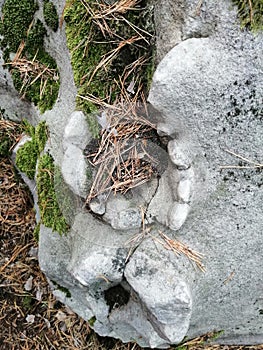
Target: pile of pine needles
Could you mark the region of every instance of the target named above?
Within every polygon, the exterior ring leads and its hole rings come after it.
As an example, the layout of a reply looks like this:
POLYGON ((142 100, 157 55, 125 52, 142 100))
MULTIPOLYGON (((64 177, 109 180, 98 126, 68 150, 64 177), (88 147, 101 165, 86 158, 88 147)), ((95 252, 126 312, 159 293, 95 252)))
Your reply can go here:
MULTIPOLYGON (((89 204, 91 200, 102 194, 108 196, 111 192, 124 194, 131 189, 141 185, 148 181, 159 172, 157 171, 158 161, 149 154, 147 148, 148 143, 156 132, 156 126, 146 119, 142 113, 138 113, 138 104, 131 103, 131 100, 128 104, 120 103, 102 112, 101 117, 98 118, 102 128, 97 148, 86 155, 92 166, 97 169, 86 203, 89 204)), ((143 106, 143 110, 145 114, 146 106, 143 106)))

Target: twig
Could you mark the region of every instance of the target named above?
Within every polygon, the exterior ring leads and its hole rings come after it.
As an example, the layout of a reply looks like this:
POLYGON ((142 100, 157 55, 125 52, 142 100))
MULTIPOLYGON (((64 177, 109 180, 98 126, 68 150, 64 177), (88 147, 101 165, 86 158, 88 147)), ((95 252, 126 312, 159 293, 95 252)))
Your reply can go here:
POLYGON ((248 0, 250 11, 250 21, 252 25, 253 19, 253 10, 252 1, 250 0, 248 0))
POLYGON ((151 229, 150 227, 146 227, 145 221, 145 217, 146 213, 144 208, 143 207, 139 208, 141 209, 142 227, 142 231, 134 236, 125 243, 127 245, 131 245, 128 254, 126 258, 125 263, 127 263, 131 256, 137 248, 143 241, 147 236, 149 233, 151 229))
POLYGON ((258 163, 242 156, 234 152, 229 150, 224 150, 228 153, 250 164, 253 164, 250 166, 246 166, 230 165, 226 165, 220 166, 220 169, 232 169, 230 168, 237 169, 250 169, 263 168, 263 164, 262 163, 258 163))

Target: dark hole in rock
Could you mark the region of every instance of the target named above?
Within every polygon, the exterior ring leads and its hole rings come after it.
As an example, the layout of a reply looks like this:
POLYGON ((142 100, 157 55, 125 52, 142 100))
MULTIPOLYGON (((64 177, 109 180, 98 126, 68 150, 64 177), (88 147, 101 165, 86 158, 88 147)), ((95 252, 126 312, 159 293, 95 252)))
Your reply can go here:
POLYGON ((109 307, 109 312, 110 312, 114 309, 118 308, 127 304, 129 300, 130 296, 130 292, 125 289, 119 284, 115 286, 110 288, 104 292, 104 297, 106 302, 109 307))

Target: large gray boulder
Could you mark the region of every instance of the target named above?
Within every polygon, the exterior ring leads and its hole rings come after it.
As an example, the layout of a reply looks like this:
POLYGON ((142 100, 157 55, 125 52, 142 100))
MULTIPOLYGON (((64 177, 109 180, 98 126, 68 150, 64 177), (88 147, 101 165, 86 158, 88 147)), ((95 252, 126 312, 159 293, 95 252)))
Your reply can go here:
MULTIPOLYGON (((262 184, 263 110, 263 63, 262 59, 263 49, 262 33, 254 35, 246 31, 241 31, 230 19, 227 12, 223 11, 219 14, 225 13, 215 34, 205 38, 189 38, 173 48, 160 63, 155 73, 149 99, 152 104, 162 115, 163 119, 159 127, 187 148, 193 159, 192 167, 195 174, 200 174, 199 169, 206 168, 203 185, 199 186, 195 183, 196 201, 192 201, 190 213, 186 221, 177 234, 206 255, 206 273, 197 276, 192 288, 193 298, 193 307, 189 329, 186 335, 193 337, 214 329, 225 331, 219 341, 226 343, 258 343, 263 341, 262 322, 261 283, 262 279, 262 255, 259 248, 262 244, 263 209, 261 204, 263 199, 262 184)), ((226 1, 214 6, 222 9, 229 5, 226 1)))
MULTIPOLYGON (((49 150, 61 171, 66 188, 76 200, 70 220, 72 224, 68 233, 62 236, 41 225, 40 230, 39 255, 40 266, 48 278, 56 296, 90 323, 92 328, 101 335, 119 338, 125 342, 133 341, 144 347, 165 348, 182 341, 186 337, 191 338, 215 330, 225 330, 219 341, 226 343, 254 344, 263 342, 262 320, 262 256, 260 249, 262 242, 262 159, 263 135, 262 112, 262 41, 262 34, 255 35, 240 29, 235 9, 228 0, 214 2, 186 1, 157 2, 156 11, 158 60, 162 59, 155 72, 149 98, 153 108, 149 117, 158 121, 158 133, 169 140, 167 153, 157 147, 151 149, 166 161, 161 176, 131 191, 128 196, 99 196, 90 205, 90 211, 86 210, 83 201, 89 190, 87 174, 88 166, 83 155, 83 150, 90 137, 84 116, 75 110, 76 91, 63 27, 55 33, 50 34, 45 46, 57 61, 61 79, 60 93, 54 108, 40 117, 33 107, 26 105, 32 112, 33 118, 46 120, 50 131, 49 150), (191 256, 192 249, 204 254, 206 271, 202 272, 186 255, 191 256), (185 254, 177 255, 175 249, 184 249, 185 254), (175 241, 165 241, 163 237, 169 237, 175 241), (166 17, 159 17, 166 12, 166 17)), ((55 0, 60 15, 63 8, 63 1, 55 0)), ((9 91, 0 84, 0 95, 9 91)), ((7 111, 13 110, 9 99, 7 111)))

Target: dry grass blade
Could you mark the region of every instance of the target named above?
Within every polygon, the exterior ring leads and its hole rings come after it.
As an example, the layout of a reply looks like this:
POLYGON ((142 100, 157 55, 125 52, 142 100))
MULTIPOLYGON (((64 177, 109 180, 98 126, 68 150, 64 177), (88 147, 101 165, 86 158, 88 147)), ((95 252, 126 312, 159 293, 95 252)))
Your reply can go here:
POLYGON ((111 36, 116 35, 111 29, 106 20, 118 19, 114 16, 117 16, 120 20, 119 16, 122 15, 131 10, 135 10, 135 6, 138 1, 136 0, 123 0, 117 1, 112 4, 101 3, 101 2, 96 3, 97 7, 97 10, 92 8, 86 0, 81 0, 82 5, 84 6, 87 12, 91 17, 93 21, 100 29, 104 37, 106 37, 106 33, 111 36))
MULTIPOLYGON (((66 307, 55 300, 50 291, 46 280, 38 265, 37 258, 37 243, 33 238, 32 232, 35 225, 35 215, 30 195, 23 184, 19 183, 12 164, 7 158, 0 160, 0 181, 1 185, 0 196, 0 235, 1 239, 0 252, 0 342, 2 350, 19 349, 48 350, 53 349, 93 349, 88 340, 90 332, 89 324, 80 318, 66 307), (33 282, 29 290, 24 288, 30 278, 33 282), (59 321, 57 317, 59 311, 64 317, 65 321, 59 321), (26 321, 29 315, 33 316, 33 323, 26 321)), ((0 120, 0 129, 5 127, 13 131, 17 128, 15 123, 0 120)), ((14 138, 18 138, 17 132, 14 138)))
POLYGON ((105 18, 111 16, 115 14, 123 14, 131 10, 135 10, 136 9, 135 7, 138 2, 138 0, 119 0, 121 1, 117 1, 110 5, 104 4, 99 4, 100 8, 99 9, 95 15, 95 19, 105 18))
POLYGON ((252 1, 250 0, 248 0, 250 12, 250 23, 254 22, 253 21, 253 8, 252 1))
POLYGON ((107 22, 107 20, 123 21, 126 24, 131 27, 133 31, 137 33, 137 35, 149 45, 148 41, 144 35, 151 37, 152 35, 143 29, 138 27, 125 18, 123 15, 129 11, 133 10, 137 10, 136 5, 140 2, 137 0, 123 0, 117 1, 109 5, 101 3, 98 4, 98 10, 94 11, 86 2, 88 1, 82 0, 82 2, 89 14, 92 16, 93 20, 100 29, 105 38, 107 32, 111 36, 115 36, 123 40, 125 40, 118 36, 110 27, 107 22))
MULTIPOLYGON (((29 211, 27 210, 28 206, 32 202, 30 196, 26 195, 26 190, 24 186, 18 186, 17 179, 13 170, 11 162, 5 159, 0 159, 0 181, 1 185, 0 198, 0 234, 4 232, 8 229, 10 233, 20 231, 20 228, 23 224, 26 228, 26 223, 30 218, 34 217, 33 209, 29 211)), ((0 121, 0 125, 8 125, 9 122, 0 121)), ((9 261, 6 266, 10 263, 9 261)), ((3 269, 4 267, 0 268, 3 269)))
POLYGON ((151 229, 150 227, 146 227, 145 219, 146 211, 143 207, 140 207, 141 211, 142 227, 142 231, 135 235, 125 243, 126 245, 130 246, 130 248, 128 254, 126 258, 125 263, 127 263, 130 258, 137 248, 143 241, 148 235, 151 229))
POLYGON ((25 46, 25 42, 23 41, 22 41, 19 46, 15 55, 13 59, 13 62, 15 62, 20 59, 21 56, 25 46))
POLYGON ((263 164, 261 163, 256 162, 242 156, 234 152, 229 150, 224 150, 228 153, 245 162, 250 164, 252 165, 232 165, 228 165, 220 166, 220 169, 252 169, 263 168, 263 164))
POLYGON ((148 45, 150 45, 149 41, 146 39, 144 35, 150 36, 151 37, 152 35, 146 31, 141 28, 138 27, 123 17, 123 21, 128 25, 136 32, 140 39, 144 40, 148 45))
POLYGON ((86 92, 86 96, 78 95, 76 95, 77 97, 92 103, 98 106, 106 108, 112 108, 112 106, 113 105, 109 104, 103 100, 90 94, 87 94, 86 92))
MULTIPOLYGON (((14 261, 20 253, 27 249, 32 245, 32 243, 28 243, 30 244, 21 247, 15 250, 11 258, 7 261, 5 265, 3 265, 0 269, 0 273, 2 273, 8 265, 14 261)), ((17 224, 20 226, 21 224, 21 222, 17 224)))
POLYGON ((162 240, 157 239, 159 238, 154 237, 152 238, 162 245, 167 249, 173 251, 176 255, 180 255, 182 254, 186 256, 189 260, 196 264, 197 267, 203 272, 205 272, 205 268, 202 262, 203 255, 200 253, 193 250, 187 246, 187 245, 176 240, 171 239, 161 231, 159 231, 159 234, 162 239, 162 240))
MULTIPOLYGON (((212 341, 219 337, 222 333, 223 335, 223 331, 211 331, 213 332, 209 332, 200 336, 184 342, 181 344, 182 348, 191 349, 202 349, 206 348, 206 346, 203 344, 206 342, 212 341)), ((218 349, 218 345, 213 346, 211 345, 209 346, 207 346, 207 349, 218 349)), ((224 350, 227 350, 227 346, 226 349, 224 350)))
POLYGON ((42 95, 46 84, 48 79, 56 81, 58 80, 57 73, 55 69, 51 69, 37 61, 30 61, 25 58, 21 58, 8 64, 14 69, 17 69, 19 72, 23 83, 21 88, 20 93, 24 92, 25 93, 28 87, 35 83, 39 79, 41 79, 41 83, 45 85, 41 87, 40 95, 42 95))

